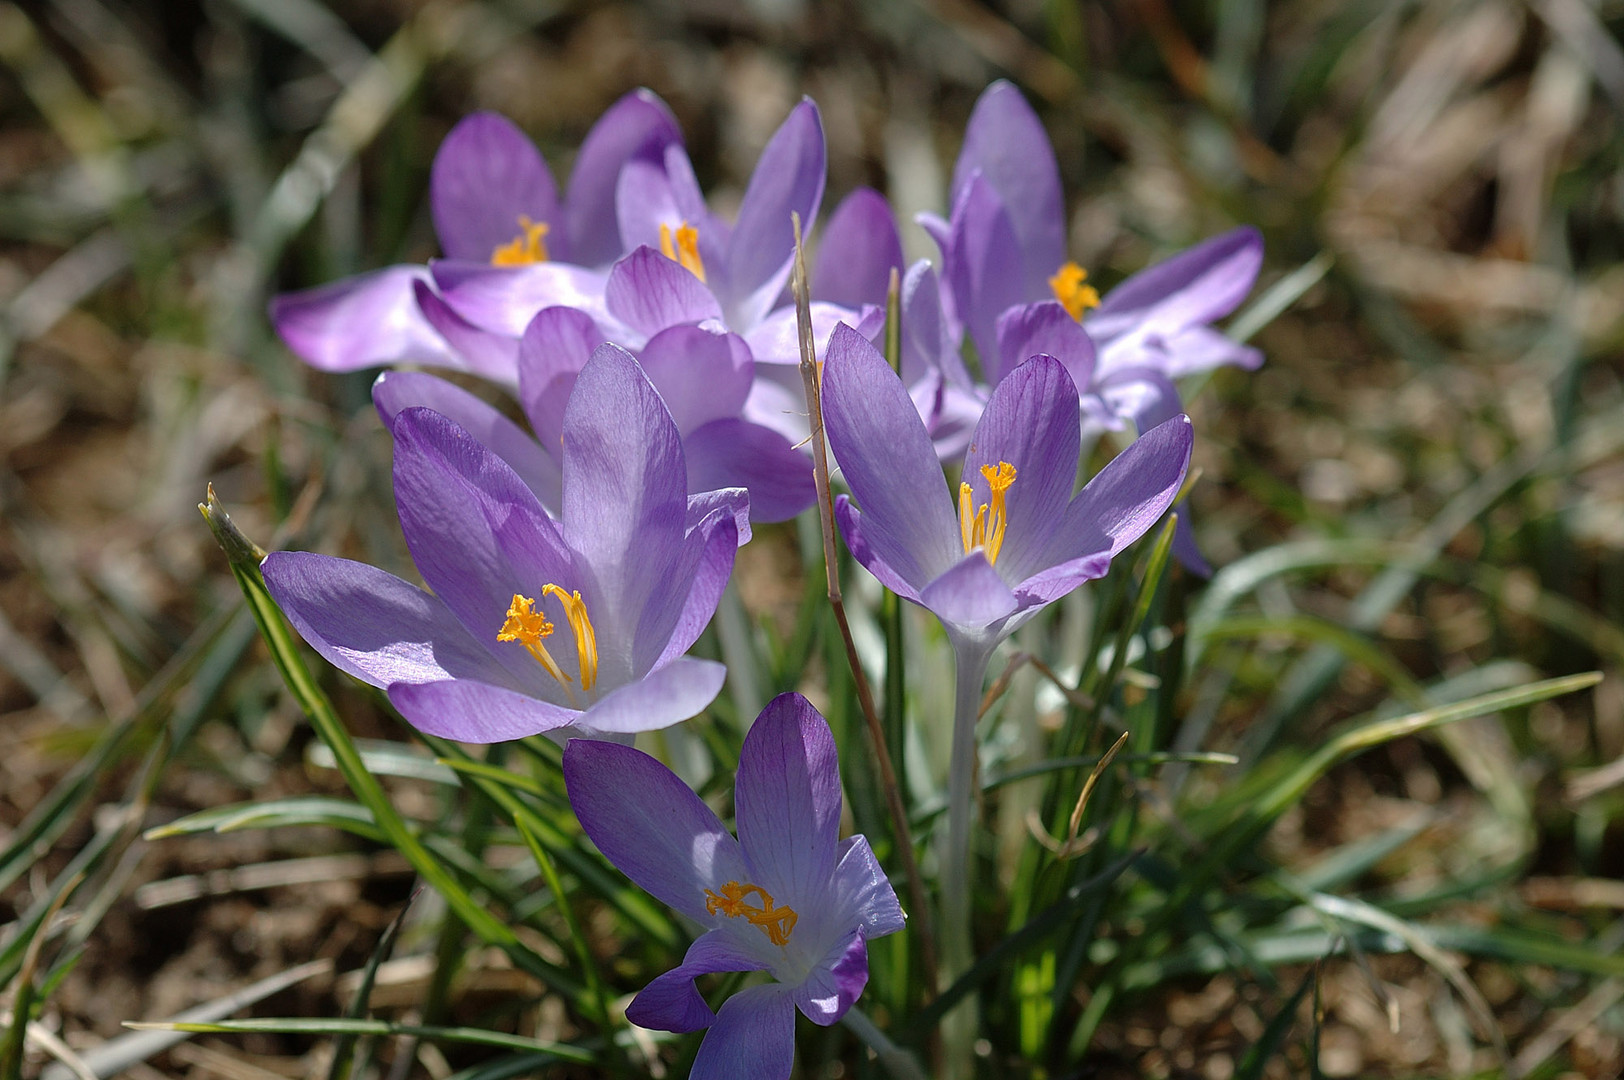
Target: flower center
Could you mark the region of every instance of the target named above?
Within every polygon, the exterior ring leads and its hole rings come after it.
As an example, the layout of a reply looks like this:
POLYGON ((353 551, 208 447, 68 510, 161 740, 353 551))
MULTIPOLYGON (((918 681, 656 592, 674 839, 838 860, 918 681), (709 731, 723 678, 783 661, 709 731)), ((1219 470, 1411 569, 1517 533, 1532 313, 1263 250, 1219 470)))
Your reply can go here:
POLYGON ((517 220, 521 231, 510 241, 493 249, 489 263, 494 266, 521 266, 548 261, 549 257, 545 239, 551 227, 545 222, 534 222, 526 215, 519 215, 517 220))
POLYGON ((1055 297, 1075 320, 1081 321, 1085 310, 1098 306, 1101 300, 1095 287, 1085 284, 1087 273, 1077 262, 1067 261, 1048 281, 1055 297))
POLYGON ((778 906, 771 895, 755 884, 729 881, 722 886, 720 895, 709 889, 705 889, 707 912, 713 915, 720 913, 729 918, 745 917, 747 921, 763 930, 772 943, 779 946, 785 946, 798 921, 798 914, 789 906, 778 906), (756 907, 746 903, 746 899, 753 894, 759 898, 760 906, 756 907))
MULTIPOLYGON (((554 626, 541 611, 536 609, 534 599, 515 593, 504 623, 496 636, 499 642, 520 642, 552 677, 568 689, 571 681, 548 652, 541 640, 553 634, 554 626)), ((566 618, 574 634, 579 667, 580 688, 590 692, 595 685, 598 663, 595 632, 579 592, 568 593, 556 584, 549 583, 542 588, 542 596, 554 595, 563 606, 566 618)))
POLYGON ((959 490, 959 513, 962 543, 966 555, 978 547, 983 549, 989 564, 995 564, 1004 539, 1007 523, 1004 494, 1016 479, 1016 467, 1001 460, 997 466, 983 465, 980 471, 987 481, 990 489, 990 502, 974 508, 972 484, 962 481, 959 490))
POLYGON ((696 276, 703 283, 706 279, 705 268, 697 245, 698 239, 698 230, 684 221, 673 231, 669 225, 662 223, 660 227, 660 243, 662 253, 668 258, 677 262, 696 276))

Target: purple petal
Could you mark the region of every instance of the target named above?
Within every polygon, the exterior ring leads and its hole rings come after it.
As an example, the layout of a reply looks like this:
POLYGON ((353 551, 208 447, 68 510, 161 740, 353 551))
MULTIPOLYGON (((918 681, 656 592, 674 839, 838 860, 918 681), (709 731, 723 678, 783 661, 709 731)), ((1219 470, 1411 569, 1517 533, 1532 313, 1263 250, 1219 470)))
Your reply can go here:
POLYGON ((1106 350, 1101 366, 1111 370, 1137 363, 1154 365, 1173 379, 1223 366, 1233 366, 1255 371, 1263 362, 1263 354, 1256 348, 1235 342, 1224 334, 1207 326, 1193 326, 1165 338, 1160 337, 1142 338, 1131 335, 1106 350))
MULTIPOLYGON (((915 215, 915 221, 935 242, 941 255, 942 265, 949 268, 957 263, 957 254, 953 247, 953 231, 951 222, 934 213, 922 212, 915 215)), ((942 315, 954 339, 961 337, 963 332, 962 318, 956 306, 952 292, 949 288, 941 293, 942 315)), ((954 198, 953 205, 957 205, 958 199, 954 198)))
POLYGON ((485 744, 514 740, 568 726, 580 719, 579 711, 547 702, 520 692, 473 679, 458 679, 417 684, 400 681, 388 687, 390 701, 414 728, 429 735, 469 743, 485 744))
POLYGON ((668 145, 681 143, 680 129, 664 102, 648 89, 637 89, 623 96, 600 117, 582 142, 572 170, 564 212, 570 238, 569 255, 572 261, 587 266, 604 266, 621 256, 628 248, 620 237, 615 208, 616 181, 624 166, 633 160, 658 160, 668 145))
POLYGON ((785 365, 758 365, 748 400, 742 414, 743 418, 770 428, 785 436, 794 445, 803 445, 808 441, 810 432, 803 386, 798 369, 785 365))
POLYGON ((808 1019, 821 1026, 829 1026, 839 1021, 861 994, 868 980, 868 969, 866 945, 862 932, 854 929, 831 950, 830 954, 814 966, 804 982, 793 990, 794 1002, 808 1019))
POLYGON ((726 272, 731 326, 748 330, 768 312, 788 281, 793 251, 792 211, 798 213, 804 230, 811 230, 824 188, 826 153, 821 120, 816 106, 808 97, 794 108, 763 151, 746 190, 729 246, 726 272))
POLYGON ((547 697, 558 688, 519 643, 497 643, 496 637, 515 593, 540 599, 542 586, 552 581, 568 587, 575 578, 571 555, 534 494, 510 466, 451 420, 427 408, 409 408, 396 415, 392 428, 395 445, 394 478, 397 508, 406 542, 426 583, 477 639, 487 643, 516 679, 513 684, 547 697))
POLYGON ((1171 504, 1183 482, 1193 443, 1193 430, 1187 417, 1181 415, 1147 432, 1116 457, 1072 500, 1045 560, 1057 563, 1102 550, 1113 557, 1154 525, 1171 504))
POLYGON ((955 310, 964 323, 986 367, 998 354, 997 320, 1008 308, 1036 298, 1023 286, 1022 254, 1008 211, 989 182, 978 175, 971 176, 953 213, 952 262, 944 262, 944 271, 955 298, 955 310))
POLYGON ((706 911, 705 890, 730 880, 746 880, 745 866, 737 842, 712 812, 679 778, 653 758, 626 745, 576 738, 567 744, 562 763, 568 796, 583 829, 608 860, 648 893, 698 922, 709 924, 713 917, 706 911))
POLYGON ((1029 609, 1047 604, 1065 595, 1083 583, 1103 576, 1109 568, 1111 557, 1109 552, 1097 551, 1046 568, 1020 582, 1014 591, 1023 613, 1029 609))
POLYGON ((964 143, 956 164, 951 189, 954 202, 978 171, 996 191, 1008 214, 1023 257, 1025 299, 1034 299, 1047 293, 1047 279, 1065 262, 1066 228, 1059 172, 1053 149, 1041 122, 1018 90, 1002 79, 983 91, 967 124, 964 143))
POLYGON ((789 1080, 794 1062, 794 1005, 788 990, 780 984, 770 983, 746 988, 730 997, 723 1005, 704 1037, 689 1074, 689 1080, 789 1080))
POLYGON ((864 516, 845 494, 836 497, 835 513, 842 535, 854 559, 868 570, 885 587, 900 596, 916 603, 921 602, 918 589, 885 561, 870 541, 864 516))
POLYGON ((518 385, 517 363, 518 341, 511 337, 485 330, 467 321, 444 301, 427 282, 419 281, 413 283, 414 296, 425 319, 462 361, 460 367, 512 389, 518 385))
MULTIPOLYGON (((560 222, 556 185, 544 160, 527 136, 505 117, 492 112, 478 112, 463 118, 447 135, 435 155, 430 178, 430 199, 435 229, 446 257, 489 262, 495 249, 523 234, 520 215, 558 230, 560 222)), ((567 236, 549 235, 548 246, 553 259, 566 255, 567 236)))
POLYGON ((865 516, 864 535, 872 553, 916 588, 953 565, 962 555, 942 472, 932 445, 905 387, 876 350, 855 331, 841 325, 831 337, 823 374, 823 405, 827 435, 843 475, 865 516))
POLYGON ((685 558, 675 562, 637 629, 639 640, 634 647, 635 663, 641 664, 649 652, 656 652, 651 666, 666 665, 690 649, 712 617, 730 576, 738 546, 737 507, 723 506, 713 510, 692 529, 685 543, 685 558), (656 609, 676 607, 674 616, 656 609))
POLYGON ((542 445, 552 452, 561 446, 564 411, 578 373, 604 338, 593 319, 584 312, 569 307, 550 307, 539 312, 526 328, 520 340, 517 361, 520 400, 531 425, 542 445))
POLYGON ((463 362, 423 316, 413 292, 413 283, 427 280, 429 271, 422 266, 392 266, 314 288, 275 296, 268 305, 271 322, 290 350, 311 366, 328 371, 349 371, 396 363, 410 363, 459 368, 463 362))
POLYGON ((957 335, 951 327, 943 308, 944 295, 935 271, 927 260, 919 260, 910 267, 903 281, 901 295, 903 333, 902 378, 911 385, 930 371, 938 371, 948 382, 965 389, 971 387, 971 380, 962 360, 957 335))
POLYGON ((373 401, 386 427, 392 427, 394 418, 406 408, 426 407, 452 420, 514 469, 545 507, 555 509, 561 506, 562 473, 558 460, 546 453, 532 437, 496 409, 467 391, 432 375, 414 372, 385 372, 374 382, 372 392, 373 401))
POLYGON ((842 921, 848 920, 861 927, 867 941, 901 930, 905 924, 905 917, 895 892, 864 836, 856 835, 842 841, 839 861, 831 881, 830 908, 842 912, 842 921))
POLYGON ((614 318, 647 338, 670 326, 721 318, 721 309, 709 288, 688 270, 647 245, 640 247, 614 265, 609 275, 604 294, 607 309, 614 318))
POLYGON ((969 633, 991 629, 1016 610, 1018 602, 1010 589, 979 550, 963 558, 954 566, 930 582, 920 593, 921 603, 936 615, 949 628, 969 633))
POLYGON ((974 434, 961 477, 972 487, 972 506, 990 504, 990 490, 981 468, 1007 463, 1015 468, 1015 479, 1005 492, 1006 530, 995 566, 1006 581, 1019 581, 1042 567, 1042 558, 1065 513, 1075 485, 1080 453, 1080 431, 1077 390, 1064 367, 1052 357, 1040 356, 1024 362, 996 386, 974 434))
POLYGON ((453 678, 477 678, 508 682, 508 677, 489 650, 474 639, 440 599, 384 571, 362 563, 306 552, 275 552, 267 556, 261 566, 267 588, 301 637, 337 668, 373 686, 386 687, 395 682, 427 682, 453 678))
POLYGON ((823 896, 835 864, 842 799, 836 747, 827 722, 802 695, 785 692, 768 703, 747 733, 741 751, 735 790, 735 811, 739 842, 754 880, 783 903, 805 905, 823 896))
POLYGON ((689 432, 684 439, 690 490, 705 491, 718 488, 745 487, 749 492, 750 513, 754 522, 773 522, 789 520, 814 503, 816 495, 810 458, 779 433, 764 426, 739 419, 721 419, 689 432))
POLYGON ((714 661, 681 657, 664 666, 610 692, 577 717, 574 722, 587 734, 595 732, 618 734, 658 730, 700 714, 716 698, 726 678, 726 666, 714 661))
POLYGON ((702 525, 714 510, 722 509, 734 522, 738 547, 748 543, 751 537, 749 521, 750 507, 748 491, 742 488, 724 488, 691 494, 688 499, 687 528, 690 532, 702 525))
POLYGON ((610 322, 603 300, 605 274, 562 262, 549 262, 517 267, 497 267, 482 263, 456 260, 439 260, 429 267, 435 284, 447 303, 461 316, 478 327, 518 339, 536 313, 545 308, 555 306, 573 307, 586 312, 601 324, 610 322))
POLYGON ((1008 310, 997 321, 999 366, 989 380, 995 385, 1024 361, 1038 354, 1052 356, 1063 364, 1076 387, 1085 388, 1092 382, 1095 364, 1095 344, 1085 330, 1058 302, 1050 300, 1019 306, 1008 310))
POLYGON ((1208 323, 1233 311, 1249 293, 1263 262, 1262 237, 1256 229, 1245 225, 1214 237, 1137 273, 1113 289, 1088 316, 1089 330, 1102 342, 1126 333, 1171 335, 1192 326, 1208 323))
POLYGON ((630 1022, 644 1028, 676 1032, 689 1032, 709 1027, 716 1017, 694 985, 696 976, 709 973, 761 970, 766 964, 737 947, 735 936, 724 930, 711 930, 697 938, 689 948, 681 965, 662 974, 644 988, 627 1008, 626 1015, 630 1022))
POLYGON ((694 325, 673 326, 653 336, 640 352, 639 361, 646 376, 660 394, 680 432, 689 433, 714 420, 737 417, 747 401, 754 373, 750 350, 736 334, 717 333, 694 325))
POLYGON ((894 216, 884 196, 869 188, 859 188, 852 191, 836 208, 825 227, 812 272, 812 295, 822 300, 857 309, 867 304, 885 307, 891 272, 901 274, 906 266, 894 216))
MULTIPOLYGON (((765 365, 796 365, 800 363, 799 338, 796 310, 791 304, 771 312, 743 335, 756 362, 765 365)), ((853 325, 859 321, 858 313, 838 305, 817 301, 809 305, 815 346, 823 346, 838 324, 853 325)))

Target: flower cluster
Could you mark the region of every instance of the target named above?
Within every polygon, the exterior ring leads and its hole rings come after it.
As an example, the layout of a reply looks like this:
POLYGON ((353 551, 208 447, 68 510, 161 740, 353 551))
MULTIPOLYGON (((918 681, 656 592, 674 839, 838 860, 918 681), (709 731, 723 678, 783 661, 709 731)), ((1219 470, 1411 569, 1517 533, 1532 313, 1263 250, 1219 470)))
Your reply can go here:
MULTIPOLYGON (((478 395, 423 370, 389 370, 374 383, 373 401, 394 442, 393 483, 401 527, 424 588, 365 564, 313 553, 272 553, 262 564, 266 584, 302 637, 338 668, 383 690, 404 719, 426 734, 483 743, 545 735, 562 742, 568 795, 587 837, 632 880, 704 929, 681 964, 644 988, 626 1014, 633 1023, 682 1033, 707 1028, 693 1076, 787 1078, 793 1066, 794 1010, 827 1025, 846 1014, 867 982, 866 941, 903 927, 898 899, 864 837, 839 838, 841 791, 835 741, 821 716, 797 694, 774 699, 744 737, 734 798, 738 837, 671 771, 627 743, 705 711, 727 678, 722 664, 688 655, 714 614, 751 526, 794 518, 816 501, 804 405, 788 392, 787 366, 801 363, 790 283, 795 219, 814 222, 824 193, 825 145, 817 106, 797 104, 767 145, 731 221, 706 203, 669 110, 641 90, 615 104, 587 136, 563 194, 538 151, 512 123, 491 113, 467 117, 444 141, 431 169, 431 213, 444 257, 425 266, 396 266, 275 300, 270 316, 289 347, 329 372, 408 364, 473 373, 514 396, 529 430, 478 395), (713 1013, 693 982, 707 972, 768 972, 713 1013)), ((1011 85, 993 85, 977 104, 953 178, 950 216, 923 220, 941 255, 905 268, 897 224, 883 196, 854 191, 827 220, 809 286, 827 438, 845 487, 833 511, 851 554, 887 588, 936 615, 955 649, 959 680, 947 843, 941 858, 944 940, 962 937, 975 708, 993 649, 1046 606, 1094 577, 1169 510, 1184 483, 1194 437, 1172 379, 1222 364, 1255 367, 1261 357, 1212 329, 1248 292, 1262 260, 1257 233, 1238 228, 1140 273, 1100 298, 1067 253, 1058 167, 1038 119, 1011 85), (1130 423, 1139 437, 1078 491, 1084 433, 1130 423), (901 273, 897 368, 877 352, 891 275, 901 273)))

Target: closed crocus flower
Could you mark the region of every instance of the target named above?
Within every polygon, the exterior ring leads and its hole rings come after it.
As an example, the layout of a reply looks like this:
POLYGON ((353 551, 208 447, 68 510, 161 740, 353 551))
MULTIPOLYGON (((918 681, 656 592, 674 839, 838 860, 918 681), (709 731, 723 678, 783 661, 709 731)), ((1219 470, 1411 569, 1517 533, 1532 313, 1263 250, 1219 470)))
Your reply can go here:
POLYGON ((898 899, 863 836, 838 839, 842 800, 836 748, 827 723, 800 694, 783 694, 769 703, 748 731, 741 751, 735 791, 736 838, 690 789, 660 762, 627 746, 577 739, 566 746, 563 767, 569 798, 584 830, 606 857, 640 887, 705 928, 678 967, 656 978, 631 1002, 626 1017, 640 1026, 678 1032, 705 1031, 689 1080, 786 1080, 793 1070, 795 1010, 822 1026, 838 1022, 860 995, 868 978, 866 943, 905 925, 898 899), (766 972, 771 981, 735 992, 714 1013, 693 983, 707 972, 766 972))
POLYGON ((733 567, 742 491, 688 497, 681 439, 668 411, 633 360, 618 350, 603 349, 581 371, 561 428, 561 520, 556 524, 515 469, 453 420, 426 407, 408 408, 393 417, 395 495, 403 533, 428 592, 366 564, 310 553, 275 553, 262 564, 267 585, 299 633, 330 662, 365 682, 384 688, 407 721, 428 734, 470 742, 492 742, 542 733, 586 732, 614 736, 663 727, 695 715, 713 700, 726 675, 721 664, 684 656, 711 617, 733 567))

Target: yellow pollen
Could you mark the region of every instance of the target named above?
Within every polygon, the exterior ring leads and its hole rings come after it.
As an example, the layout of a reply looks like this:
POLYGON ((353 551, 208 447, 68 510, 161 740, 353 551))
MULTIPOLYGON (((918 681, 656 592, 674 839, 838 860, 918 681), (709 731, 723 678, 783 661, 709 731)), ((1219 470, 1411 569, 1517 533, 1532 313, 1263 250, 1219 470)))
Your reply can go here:
POLYGON ((720 895, 709 889, 705 890, 707 912, 714 915, 719 913, 730 918, 745 917, 747 921, 763 930, 774 945, 785 946, 798 921, 798 914, 789 906, 777 906, 771 895, 755 884, 729 881, 722 886, 720 895), (759 897, 760 907, 750 906, 745 901, 752 893, 759 897))
POLYGON ((703 283, 706 279, 706 273, 698 247, 698 230, 684 221, 677 228, 674 233, 669 225, 662 223, 660 227, 660 241, 662 253, 668 258, 677 262, 696 276, 703 283))
POLYGON ((551 635, 555 629, 542 612, 534 608, 534 600, 519 594, 514 594, 504 623, 498 633, 497 640, 503 642, 520 642, 552 677, 567 687, 570 681, 550 655, 541 640, 551 635))
POLYGON ((1088 273, 1076 262, 1068 261, 1048 281, 1055 297, 1073 318, 1080 321, 1085 311, 1098 305, 1101 300, 1096 289, 1084 283, 1088 273))
POLYGON ((989 564, 995 564, 1005 536, 1007 521, 1005 502, 1007 490, 1016 480, 1016 467, 1001 460, 997 466, 983 465, 980 471, 989 484, 991 502, 975 507, 972 484, 962 481, 959 488, 959 513, 962 543, 966 555, 977 548, 983 549, 989 564))
POLYGON ((586 607, 579 591, 568 593, 556 584, 549 583, 542 588, 543 595, 554 595, 564 607, 566 617, 574 634, 578 657, 581 689, 591 691, 595 685, 598 663, 595 631, 586 611, 586 607))
POLYGON ((526 215, 519 215, 517 220, 521 231, 512 240, 493 249, 490 261, 493 266, 521 266, 548 261, 549 256, 545 238, 551 228, 546 222, 534 222, 526 215))

